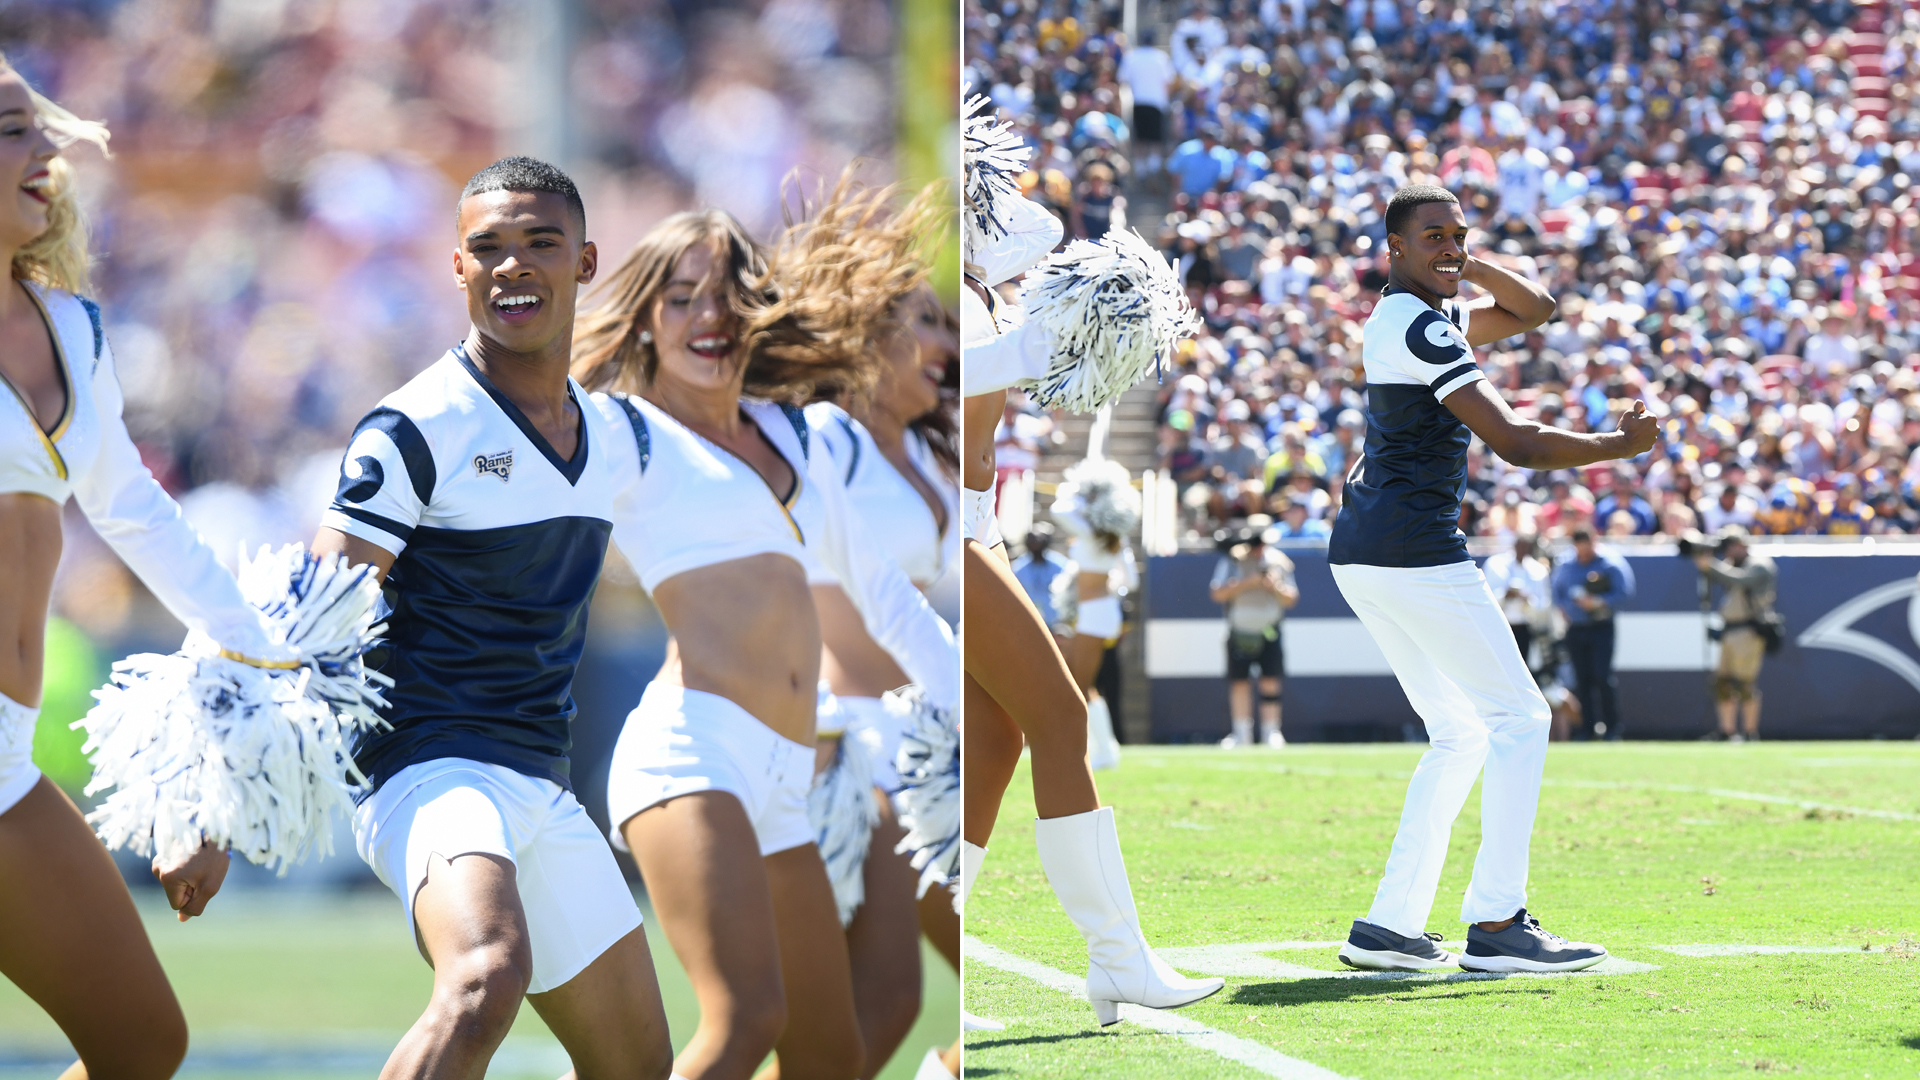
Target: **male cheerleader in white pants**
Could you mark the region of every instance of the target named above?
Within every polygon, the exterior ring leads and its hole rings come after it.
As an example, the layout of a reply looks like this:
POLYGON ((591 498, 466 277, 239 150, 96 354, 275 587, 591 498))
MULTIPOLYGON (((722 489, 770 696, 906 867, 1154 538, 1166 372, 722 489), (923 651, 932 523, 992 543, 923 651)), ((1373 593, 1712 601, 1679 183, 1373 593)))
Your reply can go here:
POLYGON ((1638 401, 1613 433, 1577 434, 1523 420, 1511 411, 1476 366, 1470 349, 1523 333, 1552 317, 1556 303, 1539 285, 1466 253, 1468 228, 1456 196, 1442 188, 1416 184, 1396 191, 1386 212, 1390 280, 1365 327, 1363 349, 1370 419, 1363 456, 1350 471, 1328 549, 1334 580, 1391 665, 1432 741, 1409 785, 1401 822, 1369 914, 1355 923, 1339 958, 1352 967, 1384 970, 1571 971, 1599 964, 1608 952, 1549 933, 1525 910, 1528 852, 1547 745, 1550 712, 1457 525, 1471 432, 1506 461, 1527 469, 1562 469, 1635 456, 1653 447, 1658 423, 1638 401), (1457 957, 1441 949, 1426 927, 1454 822, 1483 766, 1482 841, 1460 915, 1469 924, 1466 951, 1457 957), (1469 305, 1452 303, 1463 280, 1491 294, 1469 305))

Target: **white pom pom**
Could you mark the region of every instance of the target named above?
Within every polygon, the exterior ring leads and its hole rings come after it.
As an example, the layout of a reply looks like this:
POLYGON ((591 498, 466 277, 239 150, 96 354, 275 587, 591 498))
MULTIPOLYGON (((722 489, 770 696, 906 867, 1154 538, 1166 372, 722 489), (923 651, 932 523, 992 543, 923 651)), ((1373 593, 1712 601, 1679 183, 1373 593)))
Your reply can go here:
POLYGON ((874 829, 879 824, 880 814, 875 802, 872 763, 865 745, 856 739, 840 738, 832 764, 816 778, 808 798, 808 815, 832 886, 842 927, 848 925, 864 899, 864 867, 874 829))
MULTIPOLYGON (((953 888, 957 882, 961 824, 960 749, 956 719, 946 710, 935 708, 916 685, 887 693, 882 699, 889 712, 912 717, 896 755, 896 768, 905 787, 894 797, 906 835, 895 850, 900 853, 912 852, 911 865, 920 872, 917 895, 922 896, 935 885, 953 888)), ((958 892, 955 888, 955 906, 958 911, 958 892)))
POLYGON ((988 98, 978 95, 967 100, 963 112, 963 195, 964 199, 963 240, 967 261, 971 262, 995 241, 1008 235, 1004 200, 1023 198, 1016 179, 1027 169, 1031 152, 1010 125, 994 118, 988 98))
POLYGON ((197 633, 172 655, 140 654, 115 663, 111 684, 93 692, 99 703, 73 727, 88 731, 85 750, 95 770, 87 794, 115 789, 88 817, 107 846, 175 859, 211 842, 281 872, 314 853, 331 853, 330 812, 351 813, 351 786, 365 782, 349 755, 356 735, 384 724, 374 710, 385 703, 367 680, 391 685, 383 676, 363 670, 361 657, 385 627, 372 625, 380 590, 370 566, 348 568, 340 557, 315 558, 297 544, 244 561, 238 577, 244 597, 263 612, 271 640, 297 656, 295 668, 267 668, 222 656, 219 644, 197 633))
POLYGON ((1124 466, 1107 459, 1086 459, 1067 469, 1056 495, 1055 515, 1068 508, 1076 513, 1096 536, 1128 538, 1138 526, 1141 512, 1141 498, 1124 466))
POLYGON ((1045 406, 1088 414, 1115 400, 1170 359, 1176 342, 1197 332, 1200 324, 1171 265, 1133 230, 1115 230, 1099 241, 1075 240, 1027 273, 1019 299, 1029 324, 1040 324, 1051 334, 1055 351, 1044 376, 1017 384, 1045 406))

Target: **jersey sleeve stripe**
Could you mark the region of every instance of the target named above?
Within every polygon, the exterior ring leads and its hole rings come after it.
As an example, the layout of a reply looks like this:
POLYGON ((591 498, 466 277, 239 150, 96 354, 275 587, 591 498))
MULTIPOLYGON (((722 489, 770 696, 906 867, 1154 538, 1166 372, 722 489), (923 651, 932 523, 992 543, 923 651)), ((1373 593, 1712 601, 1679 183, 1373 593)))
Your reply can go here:
POLYGON ((410 541, 414 528, 395 520, 357 507, 347 506, 336 502, 329 507, 329 512, 336 513, 386 532, 404 543, 410 541))
POLYGON ((1449 369, 1436 378, 1431 385, 1435 399, 1442 400, 1456 390, 1485 377, 1474 362, 1468 361, 1449 369))
POLYGON ((398 410, 383 406, 372 411, 363 419, 356 432, 372 429, 384 432, 400 453, 415 494, 423 508, 429 504, 437 481, 436 466, 430 449, 424 437, 411 418, 398 410))

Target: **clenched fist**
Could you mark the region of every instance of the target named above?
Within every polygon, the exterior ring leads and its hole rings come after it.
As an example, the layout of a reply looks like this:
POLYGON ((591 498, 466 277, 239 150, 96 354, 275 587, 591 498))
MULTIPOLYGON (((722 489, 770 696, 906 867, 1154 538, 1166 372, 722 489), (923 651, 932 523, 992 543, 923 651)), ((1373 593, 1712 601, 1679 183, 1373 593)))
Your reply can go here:
POLYGON ((1632 409, 1621 416, 1619 423, 1619 431, 1624 437, 1627 449, 1618 456, 1622 458, 1631 458, 1650 451, 1657 441, 1659 430, 1659 420, 1647 411, 1644 400, 1635 400, 1632 409))

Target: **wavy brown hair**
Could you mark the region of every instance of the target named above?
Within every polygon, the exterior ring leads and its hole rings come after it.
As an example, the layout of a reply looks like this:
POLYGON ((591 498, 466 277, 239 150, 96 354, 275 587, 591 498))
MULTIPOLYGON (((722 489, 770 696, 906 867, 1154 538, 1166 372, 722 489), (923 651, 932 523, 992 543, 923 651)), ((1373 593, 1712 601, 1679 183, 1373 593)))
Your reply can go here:
POLYGON ((658 357, 652 344, 641 340, 679 257, 697 245, 708 245, 724 274, 725 300, 736 322, 745 369, 744 394, 798 404, 866 391, 878 373, 874 344, 883 332, 897 302, 925 279, 927 268, 923 253, 935 223, 952 208, 942 207, 940 185, 931 185, 898 212, 891 210, 895 188, 866 188, 845 175, 809 214, 803 200, 799 222, 789 225, 771 250, 760 247, 732 215, 715 209, 679 213, 666 218, 639 241, 597 291, 596 302, 577 317, 572 372, 587 389, 643 392, 657 375, 658 357))

